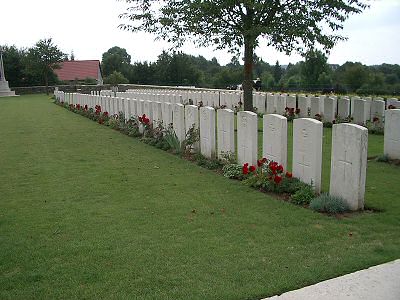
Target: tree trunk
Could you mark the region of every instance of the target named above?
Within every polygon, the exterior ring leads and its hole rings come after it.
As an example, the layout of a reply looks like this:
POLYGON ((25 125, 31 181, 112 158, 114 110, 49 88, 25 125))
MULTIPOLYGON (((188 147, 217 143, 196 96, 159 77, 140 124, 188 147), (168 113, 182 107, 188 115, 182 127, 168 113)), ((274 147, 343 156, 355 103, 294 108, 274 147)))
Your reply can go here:
POLYGON ((249 38, 245 36, 244 41, 245 50, 244 48, 244 80, 242 85, 243 87, 243 94, 244 110, 249 111, 253 111, 254 107, 253 106, 253 78, 252 80, 253 74, 253 57, 254 45, 253 41, 249 38))

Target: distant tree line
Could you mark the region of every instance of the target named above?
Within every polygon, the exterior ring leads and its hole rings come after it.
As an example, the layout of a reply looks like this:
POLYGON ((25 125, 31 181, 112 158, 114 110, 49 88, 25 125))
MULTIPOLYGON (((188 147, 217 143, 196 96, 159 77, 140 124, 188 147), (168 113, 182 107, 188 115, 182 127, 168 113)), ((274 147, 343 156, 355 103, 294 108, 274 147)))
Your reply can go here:
POLYGON ((55 84, 59 82, 59 81, 53 70, 59 68, 59 62, 69 59, 67 55, 58 49, 58 47, 53 43, 51 38, 39 40, 33 47, 27 48, 18 48, 14 46, 0 46, 3 53, 3 57, 6 80, 9 81, 11 87, 34 86, 43 85, 47 86, 55 84))
MULTIPOLYGON (((374 66, 367 66, 357 62, 347 62, 341 66, 328 64, 326 55, 319 51, 309 51, 303 61, 285 66, 281 66, 278 61, 273 66, 254 55, 253 79, 260 78, 262 82, 262 91, 295 91, 316 92, 333 90, 338 93, 377 94, 389 94, 396 95, 400 94, 400 65, 383 64, 374 66)), ((236 88, 243 80, 243 66, 238 57, 233 57, 230 63, 226 65, 220 65, 215 57, 209 60, 201 56, 195 56, 177 52, 170 53, 163 51, 155 62, 137 62, 131 63, 131 57, 124 48, 113 47, 103 53, 101 66, 105 83, 115 84, 122 83, 181 86, 192 86, 210 88, 236 88)), ((63 53, 52 43, 51 39, 41 40, 31 48, 18 48, 14 46, 2 46, 6 77, 12 87, 43 85, 51 84, 61 84, 52 70, 58 67, 57 62, 74 58, 63 53)), ((92 84, 96 81, 87 79, 86 84, 92 84)))
MULTIPOLYGON (((367 66, 357 62, 347 62, 341 66, 328 64, 326 55, 317 50, 308 52, 304 61, 282 67, 278 61, 272 66, 255 55, 253 74, 254 79, 261 78, 263 91, 301 91, 310 92, 333 91, 337 93, 382 94, 400 94, 400 65, 383 64, 375 66, 367 66)), ((208 60, 201 56, 195 56, 176 52, 172 53, 162 52, 156 62, 135 62, 131 65, 131 58, 124 48, 114 47, 103 54, 102 67, 105 82, 114 83, 119 82, 109 82, 108 77, 112 75, 113 79, 118 75, 122 83, 192 86, 210 88, 233 88, 242 83, 243 78, 242 71, 243 67, 237 57, 232 58, 231 62, 224 66, 220 65, 216 58, 208 60)))

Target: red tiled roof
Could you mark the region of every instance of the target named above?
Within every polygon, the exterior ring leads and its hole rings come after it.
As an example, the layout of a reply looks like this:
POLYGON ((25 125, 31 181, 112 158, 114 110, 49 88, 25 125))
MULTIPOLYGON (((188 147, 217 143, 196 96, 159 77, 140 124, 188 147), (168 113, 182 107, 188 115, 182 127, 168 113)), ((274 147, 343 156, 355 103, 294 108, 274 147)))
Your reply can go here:
POLYGON ((80 80, 84 80, 89 77, 98 80, 100 64, 99 60, 76 60, 72 61, 67 61, 60 63, 60 69, 54 70, 60 81, 65 81, 80 80))

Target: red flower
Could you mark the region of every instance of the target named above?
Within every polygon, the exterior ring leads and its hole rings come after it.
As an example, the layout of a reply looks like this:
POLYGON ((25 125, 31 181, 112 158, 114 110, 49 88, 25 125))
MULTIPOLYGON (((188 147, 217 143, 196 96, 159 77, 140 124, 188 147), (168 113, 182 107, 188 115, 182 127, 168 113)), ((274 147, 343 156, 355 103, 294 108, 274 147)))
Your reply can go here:
POLYGON ((256 169, 256 167, 252 165, 251 167, 250 165, 250 172, 254 172, 256 169))
POLYGON ((88 110, 88 105, 85 105, 84 108, 84 110, 88 110))
POLYGON ((249 173, 248 164, 249 163, 246 163, 243 165, 242 172, 245 176, 246 175, 249 173))
POLYGON ((283 172, 283 170, 284 170, 282 165, 277 166, 277 169, 275 169, 279 172, 283 172))
POLYGON ((109 115, 107 111, 106 110, 103 114, 103 116, 108 117, 108 115, 109 115))
POLYGON ((257 166, 260 167, 265 163, 260 159, 261 160, 257 160, 257 166))
POLYGON ((101 117, 98 121, 99 124, 103 124, 104 122, 104 121, 101 117))
POLYGON ((286 177, 288 178, 292 178, 292 176, 293 176, 291 172, 286 172, 286 177))
POLYGON ((274 177, 274 181, 277 185, 278 184, 282 181, 282 177, 277 175, 274 177))

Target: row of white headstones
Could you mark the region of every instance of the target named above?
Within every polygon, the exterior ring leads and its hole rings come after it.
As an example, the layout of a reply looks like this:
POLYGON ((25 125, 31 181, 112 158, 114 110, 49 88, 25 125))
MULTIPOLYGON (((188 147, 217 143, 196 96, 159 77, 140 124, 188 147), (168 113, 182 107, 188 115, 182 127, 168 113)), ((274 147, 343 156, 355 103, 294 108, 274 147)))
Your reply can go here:
MULTIPOLYGON (((55 92, 55 96, 58 100, 73 104, 87 105, 92 108, 99 104, 104 111, 114 114, 123 113, 127 120, 132 116, 140 116, 144 114, 156 124, 161 121, 165 124, 171 124, 179 140, 183 141, 188 130, 194 125, 200 132, 200 142, 197 149, 203 155, 209 158, 220 157, 222 153, 237 153, 238 164, 248 163, 256 166, 258 155, 258 116, 254 112, 246 111, 237 112, 237 144, 235 148, 235 131, 234 127, 235 115, 231 109, 215 109, 209 106, 199 107, 195 105, 184 105, 180 103, 175 103, 104 96, 71 93, 55 92)), ((333 125, 330 184, 330 194, 342 197, 346 200, 352 210, 363 209, 365 188, 368 140, 368 130, 362 126, 347 123, 333 125)), ((313 186, 318 194, 321 190, 323 123, 312 118, 298 118, 293 121, 293 165, 292 170, 293 176, 313 186)), ((263 157, 278 162, 287 168, 287 118, 276 114, 264 114, 263 119, 263 157)), ((384 151, 391 159, 400 159, 400 109, 385 110, 385 126, 384 151)))
MULTIPOLYGON (((390 106, 400 108, 400 101, 396 98, 390 98, 385 101, 384 99, 379 97, 375 98, 368 97, 362 98, 355 96, 350 98, 345 96, 339 98, 335 96, 319 96, 319 97, 299 95, 276 94, 257 92, 253 92, 253 103, 258 113, 273 113, 284 115, 286 111, 285 108, 300 109, 298 116, 302 118, 307 117, 315 118, 319 114, 324 122, 332 122, 339 117, 340 119, 353 118, 352 122, 361 125, 365 125, 367 121, 378 118, 381 122, 384 116, 384 111, 390 106)), ((175 90, 161 89, 155 90, 136 89, 116 93, 117 97, 184 104, 190 102, 197 106, 201 101, 204 106, 221 107, 233 109, 238 106, 242 98, 242 92, 235 91, 231 92, 227 91, 219 92, 215 90, 209 90, 201 89, 201 91, 187 90, 175 90)), ((100 95, 116 96, 112 91, 100 91, 100 95)))

